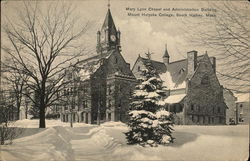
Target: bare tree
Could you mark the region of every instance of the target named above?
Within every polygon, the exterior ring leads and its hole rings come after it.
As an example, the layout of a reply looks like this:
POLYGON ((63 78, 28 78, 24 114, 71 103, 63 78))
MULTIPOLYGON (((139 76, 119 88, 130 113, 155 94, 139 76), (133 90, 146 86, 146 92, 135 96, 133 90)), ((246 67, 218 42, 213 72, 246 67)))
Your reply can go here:
POLYGON ((0 145, 8 144, 12 144, 13 139, 14 139, 19 135, 22 133, 22 129, 14 127, 14 125, 15 121, 11 119, 13 119, 13 104, 14 100, 11 96, 9 92, 3 91, 1 91, 0 96, 0 145))
POLYGON ((220 79, 225 86, 230 89, 237 92, 249 92, 250 78, 249 72, 250 70, 250 27, 250 5, 248 1, 238 3, 227 1, 222 2, 209 2, 208 5, 211 8, 215 9, 215 17, 211 18, 203 18, 202 21, 197 22, 193 21, 184 21, 185 25, 185 30, 188 32, 187 37, 188 41, 195 45, 199 46, 203 46, 207 48, 213 52, 212 54, 217 57, 218 63, 218 67, 217 73, 220 79))
POLYGON ((19 69, 20 69, 15 61, 8 60, 8 67, 11 63, 11 66, 15 68, 10 68, 11 69, 5 68, 3 65, 3 71, 8 74, 3 76, 4 81, 6 81, 5 84, 8 84, 11 91, 13 92, 15 100, 15 107, 17 110, 17 114, 16 119, 19 120, 20 110, 22 104, 24 104, 23 99, 23 94, 25 87, 25 85, 27 81, 29 78, 26 74, 22 73, 21 70, 16 70, 19 69))
POLYGON ((63 3, 58 2, 48 3, 32 2, 23 2, 23 8, 17 12, 18 21, 16 22, 10 21, 8 17, 6 17, 6 23, 3 29, 4 29, 5 36, 8 41, 2 48, 12 60, 18 63, 19 68, 4 63, 7 67, 14 70, 18 70, 29 77, 26 84, 32 93, 25 94, 35 104, 39 105, 39 119, 40 117, 39 126, 41 128, 45 128, 45 112, 46 108, 52 105, 58 99, 56 96, 58 92, 64 87, 64 83, 59 84, 64 77, 64 71, 71 61, 75 61, 75 59, 84 54, 86 54, 85 48, 81 47, 85 45, 78 40, 86 33, 89 23, 87 22, 82 25, 77 23, 78 17, 74 17, 74 8, 63 3), (39 103, 34 98, 34 90, 39 94, 39 103))

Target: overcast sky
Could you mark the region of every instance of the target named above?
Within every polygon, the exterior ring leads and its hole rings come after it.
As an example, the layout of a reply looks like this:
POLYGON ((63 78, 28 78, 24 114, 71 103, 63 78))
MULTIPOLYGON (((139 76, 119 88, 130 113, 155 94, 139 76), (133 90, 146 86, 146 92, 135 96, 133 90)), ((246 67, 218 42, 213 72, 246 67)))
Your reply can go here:
MULTIPOLYGON (((144 56, 144 53, 148 51, 153 52, 152 59, 162 61, 162 57, 165 49, 165 44, 167 44, 167 48, 170 55, 170 61, 173 61, 185 58, 188 51, 197 50, 199 55, 204 54, 206 50, 209 56, 214 56, 217 52, 202 46, 195 46, 190 43, 191 38, 187 38, 187 33, 189 30, 182 21, 198 24, 210 19, 213 24, 213 17, 204 16, 207 13, 214 14, 216 15, 218 11, 214 12, 210 2, 204 1, 182 1, 144 0, 110 0, 111 12, 117 29, 121 30, 121 40, 122 54, 127 62, 131 64, 132 67, 138 55, 144 56), (159 16, 159 13, 168 14, 203 14, 204 17, 175 17, 159 16), (200 10, 198 11, 148 11, 149 8, 163 8, 172 10, 174 8, 181 9, 200 10), (154 13, 158 16, 146 17, 148 16, 128 16, 129 11, 131 13, 147 13, 149 14, 154 13), (126 8, 146 8, 147 11, 135 11, 135 12, 126 10, 126 8), (201 11, 202 8, 208 11, 201 11)), ((73 4, 76 8, 74 13, 83 23, 88 20, 93 24, 85 36, 85 41, 81 44, 86 45, 87 44, 90 48, 95 49, 96 43, 96 34, 98 30, 100 30, 106 15, 108 8, 108 0, 79 0, 77 1, 65 1, 69 4, 73 4)), ((10 1, 2 3, 2 17, 7 14, 13 21, 17 20, 15 16, 11 16, 15 13, 16 8, 21 8, 22 2, 20 1, 10 1)), ((44 0, 41 6, 46 6, 48 3, 44 0)), ((221 2, 217 1, 212 2, 219 6, 221 2)), ((205 27, 202 32, 205 32, 210 26, 205 27)), ((237 2, 237 5, 245 5, 241 2, 237 2)), ((217 62, 217 68, 219 68, 219 62, 217 62)), ((56 4, 56 1, 52 2, 56 4)))
MULTIPOLYGON (((165 48, 166 43, 170 54, 170 60, 176 60, 185 58, 188 51, 197 50, 199 54, 204 54, 205 51, 210 49, 190 45, 188 41, 184 39, 185 30, 181 29, 183 28, 182 18, 177 18, 162 16, 161 18, 158 13, 166 13, 170 14, 183 13, 203 13, 200 11, 196 12, 172 11, 148 11, 134 12, 126 10, 126 8, 164 8, 191 8, 195 9, 208 8, 208 3, 204 1, 154 1, 150 0, 140 1, 129 1, 121 0, 117 1, 111 0, 110 4, 111 11, 116 27, 120 29, 121 33, 121 39, 122 53, 126 60, 133 65, 139 53, 143 56, 145 52, 149 51, 155 53, 152 57, 153 59, 161 61, 165 48), (159 15, 155 17, 136 16, 128 16, 128 12, 133 13, 154 13, 159 15)), ((107 5, 109 0, 98 0, 90 1, 86 0, 84 1, 68 1, 68 3, 73 3, 76 7, 75 15, 79 15, 79 19, 89 20, 94 24, 88 32, 88 43, 91 48, 95 48, 96 42, 96 33, 101 27, 108 9, 107 5)), ((15 7, 19 7, 22 2, 14 1, 6 2, 2 4, 3 13, 8 14, 15 12, 15 7)), ((184 20, 191 19, 194 21, 200 21, 209 17, 197 18, 189 18, 185 17, 184 20)))

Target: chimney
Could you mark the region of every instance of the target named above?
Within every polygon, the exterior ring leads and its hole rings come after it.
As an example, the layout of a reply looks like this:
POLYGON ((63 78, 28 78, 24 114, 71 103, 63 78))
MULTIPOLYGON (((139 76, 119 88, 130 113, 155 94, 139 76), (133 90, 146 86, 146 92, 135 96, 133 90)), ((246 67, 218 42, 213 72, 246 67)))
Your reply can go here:
POLYGON ((212 66, 214 70, 215 74, 216 72, 216 58, 215 57, 211 57, 210 60, 212 64, 212 66))
POLYGON ((190 78, 193 74, 196 68, 197 64, 197 51, 193 50, 194 51, 187 52, 187 64, 188 78, 190 78))
POLYGON ((117 47, 120 52, 121 50, 121 46, 120 42, 121 38, 120 40, 121 36, 121 33, 119 29, 118 28, 117 35, 118 41, 117 39, 118 42, 117 47))
POLYGON ((97 44, 100 44, 100 34, 101 34, 99 30, 97 33, 97 44))

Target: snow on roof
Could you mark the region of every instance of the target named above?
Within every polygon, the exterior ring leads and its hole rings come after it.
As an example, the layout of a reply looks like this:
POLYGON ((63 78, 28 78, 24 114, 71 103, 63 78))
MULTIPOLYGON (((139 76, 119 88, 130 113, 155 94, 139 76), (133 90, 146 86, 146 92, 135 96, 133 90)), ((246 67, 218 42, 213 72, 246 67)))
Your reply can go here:
POLYGON ((168 72, 164 72, 166 73, 163 73, 159 75, 162 81, 163 81, 163 85, 167 87, 165 88, 172 90, 177 89, 181 89, 186 88, 186 81, 184 81, 180 84, 175 83, 172 78, 171 74, 168 72))
POLYGON ((249 102, 250 100, 250 94, 249 96, 250 93, 236 93, 235 96, 237 97, 237 101, 235 102, 249 102))
POLYGON ((180 94, 178 95, 171 95, 164 100, 164 102, 170 104, 177 103, 181 102, 186 95, 187 94, 180 94))
POLYGON ((91 75, 92 74, 98 70, 101 65, 101 61, 97 61, 93 66, 93 64, 88 66, 87 65, 82 68, 79 72, 80 80, 83 81, 89 79, 91 75))
POLYGON ((90 76, 97 71, 100 67, 102 63, 103 58, 104 59, 108 59, 112 54, 117 52, 112 50, 107 53, 103 54, 95 55, 92 57, 86 59, 79 62, 78 61, 77 67, 80 68, 79 75, 81 81, 84 81, 90 79, 90 76))

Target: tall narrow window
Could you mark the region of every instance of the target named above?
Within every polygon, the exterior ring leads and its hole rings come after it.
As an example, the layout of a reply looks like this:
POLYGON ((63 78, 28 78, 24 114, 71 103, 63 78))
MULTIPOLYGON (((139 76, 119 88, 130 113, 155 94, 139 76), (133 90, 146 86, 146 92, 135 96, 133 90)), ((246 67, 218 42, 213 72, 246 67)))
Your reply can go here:
POLYGON ((198 112, 200 112, 201 109, 199 105, 197 107, 198 112))
POLYGON ((87 108, 87 101, 83 101, 83 108, 87 108))
POLYGON ((111 85, 108 85, 107 88, 107 92, 109 96, 111 93, 111 85))
POLYGON ((109 98, 108 103, 108 107, 111 107, 111 100, 109 98))
POLYGON ((66 103, 64 106, 65 111, 66 110, 68 110, 68 107, 66 103))
POLYGON ((194 111, 194 106, 195 105, 191 104, 191 111, 194 111))

